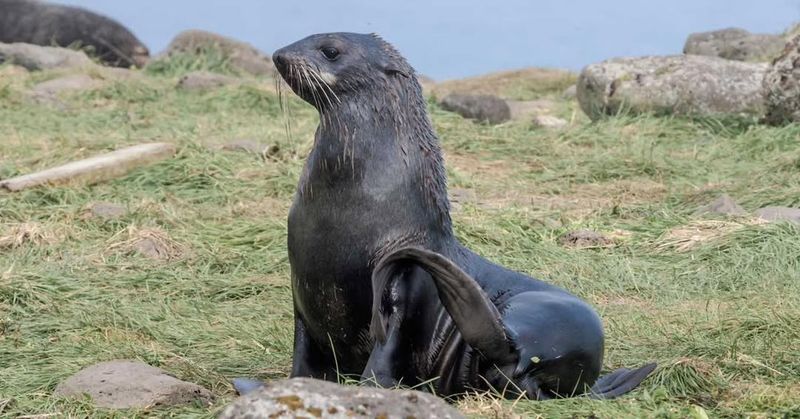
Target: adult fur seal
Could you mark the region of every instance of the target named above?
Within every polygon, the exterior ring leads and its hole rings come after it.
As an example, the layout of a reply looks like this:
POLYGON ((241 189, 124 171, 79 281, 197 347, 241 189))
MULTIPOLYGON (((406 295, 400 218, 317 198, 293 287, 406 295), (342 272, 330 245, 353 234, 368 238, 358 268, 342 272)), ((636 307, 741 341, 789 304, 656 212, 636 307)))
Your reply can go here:
MULTIPOLYGON (((280 74, 295 93, 318 109, 321 117, 314 144, 301 177, 288 222, 288 248, 291 267, 295 318, 295 334, 292 376, 307 376, 335 380, 339 374, 371 379, 382 385, 414 385, 430 380, 440 395, 456 395, 470 388, 503 387, 505 375, 529 397, 573 394, 596 382, 604 353, 601 321, 592 309, 566 291, 492 264, 461 245, 453 235, 446 189, 446 178, 438 139, 432 128, 414 70, 394 48, 376 35, 336 33, 313 35, 274 52, 273 59, 280 74)), ((617 371, 594 387, 600 396, 612 396, 634 387, 652 370, 649 366, 631 373, 617 371)), ((246 392, 252 382, 238 381, 246 392)))
POLYGON ((123 67, 137 66, 142 67, 146 64, 150 52, 131 32, 119 23, 111 19, 81 8, 50 4, 29 0, 0 0, 0 42, 7 43, 21 42, 46 46, 57 46, 66 47, 75 44, 90 48, 90 52, 102 62, 108 65, 123 67))

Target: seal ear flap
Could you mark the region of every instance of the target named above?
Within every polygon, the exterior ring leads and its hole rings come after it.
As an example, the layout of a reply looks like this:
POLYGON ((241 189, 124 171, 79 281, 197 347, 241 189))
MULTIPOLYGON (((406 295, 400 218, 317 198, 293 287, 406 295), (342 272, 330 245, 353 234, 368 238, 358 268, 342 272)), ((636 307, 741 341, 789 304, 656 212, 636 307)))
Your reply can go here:
POLYGON ((411 78, 410 72, 406 70, 401 69, 398 65, 384 64, 382 67, 384 72, 388 75, 399 75, 409 79, 411 78))
POLYGON ((489 359, 499 363, 511 362, 517 358, 507 337, 500 313, 475 280, 467 274, 451 261, 442 255, 419 248, 410 247, 398 250, 384 257, 377 265, 373 273, 373 291, 375 295, 373 302, 373 315, 371 329, 375 338, 379 340, 385 339, 385 324, 376 315, 376 304, 380 305, 380 299, 389 280, 396 272, 393 267, 402 262, 410 262, 424 269, 434 280, 440 299, 467 343, 489 359))

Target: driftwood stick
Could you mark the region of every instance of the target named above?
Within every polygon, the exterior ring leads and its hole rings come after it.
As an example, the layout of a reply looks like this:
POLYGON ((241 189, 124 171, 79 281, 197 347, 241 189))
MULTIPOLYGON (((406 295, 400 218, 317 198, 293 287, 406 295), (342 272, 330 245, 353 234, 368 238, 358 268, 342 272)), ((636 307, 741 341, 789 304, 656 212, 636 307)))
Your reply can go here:
POLYGON ((10 191, 17 191, 45 184, 59 184, 77 182, 89 184, 98 182, 121 176, 138 167, 172 156, 175 152, 174 145, 166 143, 150 143, 128 147, 108 153, 37 172, 0 181, 0 187, 10 191))

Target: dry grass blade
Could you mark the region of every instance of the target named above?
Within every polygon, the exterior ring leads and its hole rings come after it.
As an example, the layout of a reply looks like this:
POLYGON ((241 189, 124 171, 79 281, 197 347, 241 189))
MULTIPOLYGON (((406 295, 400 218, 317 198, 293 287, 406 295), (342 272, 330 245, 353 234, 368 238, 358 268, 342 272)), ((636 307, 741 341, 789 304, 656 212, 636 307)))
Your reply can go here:
POLYGON ((11 224, 4 227, 0 226, 0 249, 12 249, 17 248, 29 243, 35 245, 52 244, 57 241, 57 235, 52 231, 47 229, 39 223, 31 222, 24 222, 26 223, 11 224))
POLYGON ((111 240, 111 244, 107 247, 107 251, 112 252, 120 252, 126 254, 138 254, 152 259, 163 260, 172 260, 177 259, 185 255, 187 249, 181 244, 171 238, 166 232, 159 228, 141 228, 134 226, 129 227, 113 236, 111 240))
POLYGON ((766 221, 758 219, 752 219, 741 221, 715 220, 701 220, 693 221, 686 225, 677 227, 670 230, 657 240, 656 244, 656 248, 662 250, 674 250, 680 252, 688 251, 696 246, 725 236, 731 233, 749 226, 760 225, 767 223, 766 221))

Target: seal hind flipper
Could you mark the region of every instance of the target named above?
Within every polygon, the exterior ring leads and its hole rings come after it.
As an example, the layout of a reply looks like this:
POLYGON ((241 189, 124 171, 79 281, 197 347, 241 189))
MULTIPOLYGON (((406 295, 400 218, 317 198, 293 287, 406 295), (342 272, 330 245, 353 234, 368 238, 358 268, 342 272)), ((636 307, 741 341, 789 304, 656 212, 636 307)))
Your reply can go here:
POLYGON ((440 299, 466 341, 489 358, 497 360, 505 360, 511 357, 511 346, 507 338, 505 328, 498 310, 476 281, 448 258, 438 253, 416 247, 407 247, 395 251, 384 257, 377 265, 373 273, 373 315, 370 329, 376 341, 385 342, 387 315, 381 312, 382 297, 386 291, 386 287, 397 273, 402 262, 413 263, 427 272, 433 280, 438 290, 440 299))
POLYGON ((262 381, 252 379, 244 378, 235 378, 232 380, 232 384, 238 395, 245 395, 265 385, 262 381))
POLYGON ((598 379, 590 390, 591 398, 598 399, 610 399, 618 397, 636 388, 656 367, 657 363, 649 363, 639 368, 632 370, 625 368, 618 369, 611 373, 598 379))

